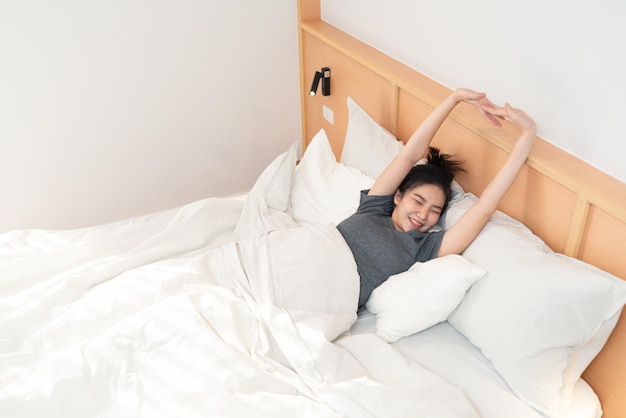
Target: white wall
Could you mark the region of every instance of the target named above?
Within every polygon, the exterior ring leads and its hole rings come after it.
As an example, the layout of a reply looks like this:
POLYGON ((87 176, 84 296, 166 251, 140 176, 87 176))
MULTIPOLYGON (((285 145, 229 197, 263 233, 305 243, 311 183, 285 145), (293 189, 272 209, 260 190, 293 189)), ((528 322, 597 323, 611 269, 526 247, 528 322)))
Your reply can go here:
POLYGON ((0 1, 0 232, 20 228, 71 228, 100 223, 169 208, 209 196, 223 196, 248 190, 267 163, 300 137, 296 1, 277 0, 271 5, 253 0, 210 1, 202 0, 114 0, 108 1, 22 0, 0 1))
POLYGON ((441 1, 409 0, 322 0, 322 14, 324 19, 417 70, 451 88, 463 86, 485 91, 498 104, 508 100, 513 106, 522 108, 536 119, 541 137, 626 182, 626 58, 626 2, 619 0, 586 1, 578 0, 527 0, 522 2, 448 0, 441 1))

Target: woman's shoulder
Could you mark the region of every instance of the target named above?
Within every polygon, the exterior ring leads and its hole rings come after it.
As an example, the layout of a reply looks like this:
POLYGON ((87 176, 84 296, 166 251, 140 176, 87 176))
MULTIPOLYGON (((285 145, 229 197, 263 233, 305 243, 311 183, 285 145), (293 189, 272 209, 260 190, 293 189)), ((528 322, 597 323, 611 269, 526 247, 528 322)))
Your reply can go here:
POLYGON ((390 215, 395 207, 393 195, 372 195, 368 194, 369 190, 362 190, 360 196, 360 202, 356 213, 373 212, 381 212, 390 215))

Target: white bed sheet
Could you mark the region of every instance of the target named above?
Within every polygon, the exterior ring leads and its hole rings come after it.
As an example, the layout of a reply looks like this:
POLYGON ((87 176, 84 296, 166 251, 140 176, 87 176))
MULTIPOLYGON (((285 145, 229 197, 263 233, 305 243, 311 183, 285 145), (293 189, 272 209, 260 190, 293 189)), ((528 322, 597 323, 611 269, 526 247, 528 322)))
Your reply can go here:
POLYGON ((340 334, 348 330, 357 317, 358 281, 354 260, 332 224, 278 231, 254 240, 228 242, 243 206, 240 200, 208 199, 171 211, 112 224, 71 231, 13 231, 0 237, 0 416, 17 417, 241 417, 384 417, 413 416, 477 418, 476 410, 457 387, 399 353, 375 335, 346 335, 333 341, 340 334), (305 248, 310 237, 313 248, 305 248))
MULTIPOLYGON (((374 316, 362 315, 347 333, 331 342, 325 334, 342 316, 311 315, 268 300, 270 294, 262 284, 271 279, 258 274, 256 285, 250 272, 263 269, 263 251, 254 251, 254 240, 236 248, 230 241, 245 199, 207 199, 169 211, 111 224, 70 231, 16 231, 0 235, 0 416, 21 417, 46 416, 118 417, 123 416, 286 416, 367 416, 498 417, 537 418, 541 415, 516 398, 479 351, 446 322, 390 345, 374 334, 374 316), (247 266, 228 260, 242 258, 248 251, 247 266)), ((597 397, 582 382, 577 405, 566 418, 597 418, 597 397)), ((318 284, 325 298, 332 280, 318 284)))
MULTIPOLYGON (((544 416, 520 400, 511 390, 490 363, 474 345, 461 334, 448 322, 444 321, 426 330, 401 339, 391 345, 398 351, 461 388, 476 408, 482 418, 540 418, 544 416)), ((576 387, 573 406, 562 416, 566 418, 599 418, 602 414, 601 407, 597 397, 589 385, 582 378, 576 387)), ((375 316, 364 309, 359 313, 359 318, 352 328, 350 333, 357 335, 376 333, 375 324, 375 316)))

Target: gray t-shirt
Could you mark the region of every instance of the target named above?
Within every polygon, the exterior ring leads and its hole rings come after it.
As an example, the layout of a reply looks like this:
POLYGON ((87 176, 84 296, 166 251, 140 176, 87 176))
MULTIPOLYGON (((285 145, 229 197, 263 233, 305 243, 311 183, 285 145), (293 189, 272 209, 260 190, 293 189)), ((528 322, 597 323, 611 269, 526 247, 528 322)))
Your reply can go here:
POLYGON ((441 244, 445 231, 429 232, 423 232, 416 230, 408 232, 395 231, 391 219, 391 215, 395 207, 393 195, 385 196, 371 196, 367 195, 368 190, 361 191, 360 205, 355 213, 337 225, 338 229, 351 249, 355 259, 360 277, 360 285, 359 308, 365 305, 374 289, 380 285, 392 275, 408 270, 416 262, 422 262, 435 258, 441 244))

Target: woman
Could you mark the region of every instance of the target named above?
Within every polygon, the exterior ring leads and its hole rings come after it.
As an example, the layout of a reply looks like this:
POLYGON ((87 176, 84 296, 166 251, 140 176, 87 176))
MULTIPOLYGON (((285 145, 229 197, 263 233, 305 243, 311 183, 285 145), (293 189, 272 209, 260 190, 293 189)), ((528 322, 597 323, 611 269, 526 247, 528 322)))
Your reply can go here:
POLYGON ((514 181, 529 153, 536 134, 536 124, 526 113, 507 104, 503 108, 496 106, 487 99, 485 94, 462 88, 454 91, 428 116, 412 135, 399 155, 390 163, 368 191, 363 191, 357 212, 339 224, 338 228, 354 254, 361 280, 359 307, 364 306, 373 290, 392 275, 405 271, 416 262, 423 262, 433 258, 451 254, 461 254, 478 234, 487 222, 514 181), (476 204, 472 207, 448 230, 432 230, 447 206, 451 193, 451 181, 460 164, 429 145, 436 132, 455 106, 462 101, 474 105, 488 122, 501 127, 500 119, 507 118, 520 128, 521 133, 507 161, 485 189, 476 204), (428 149, 429 153, 426 164, 418 164, 428 149))

